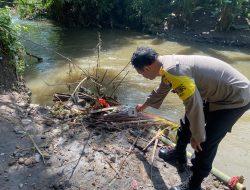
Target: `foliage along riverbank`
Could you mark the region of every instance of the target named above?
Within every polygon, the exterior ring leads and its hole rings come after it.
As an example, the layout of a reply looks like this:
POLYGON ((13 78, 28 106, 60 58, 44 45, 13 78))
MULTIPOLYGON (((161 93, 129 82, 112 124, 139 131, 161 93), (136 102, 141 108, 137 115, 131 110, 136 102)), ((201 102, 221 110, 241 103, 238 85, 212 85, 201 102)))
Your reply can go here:
POLYGON ((37 1, 31 0, 17 0, 17 9, 22 18, 38 18, 45 17, 53 19, 57 23, 69 28, 80 27, 114 28, 125 29, 130 29, 153 34, 172 39, 177 39, 187 41, 195 41, 242 47, 250 47, 250 11, 250 5, 249 0, 211 0, 207 1, 179 0, 169 0, 165 1, 157 0, 108 0, 102 1, 90 0, 70 0, 66 1, 58 0, 41 0, 37 1))
POLYGON ((18 39, 20 28, 18 25, 14 25, 11 20, 10 12, 10 8, 0 8, 0 69, 0 91, 5 90, 11 89, 16 87, 20 79, 19 75, 23 73, 25 66, 23 58, 24 54, 24 48, 18 39))

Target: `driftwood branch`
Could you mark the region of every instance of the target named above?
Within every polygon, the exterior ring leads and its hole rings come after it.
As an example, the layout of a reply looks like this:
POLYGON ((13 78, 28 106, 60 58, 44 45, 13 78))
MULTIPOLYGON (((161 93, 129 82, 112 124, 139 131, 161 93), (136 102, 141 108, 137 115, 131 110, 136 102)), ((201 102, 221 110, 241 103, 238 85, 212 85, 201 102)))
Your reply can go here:
POLYGON ((74 102, 75 104, 77 101, 76 93, 77 91, 83 83, 85 81, 90 78, 86 77, 77 85, 77 86, 71 95, 70 101, 72 99, 74 102))
POLYGON ((39 61, 37 62, 42 62, 43 60, 43 58, 37 56, 28 52, 26 52, 26 54, 37 59, 39 61))

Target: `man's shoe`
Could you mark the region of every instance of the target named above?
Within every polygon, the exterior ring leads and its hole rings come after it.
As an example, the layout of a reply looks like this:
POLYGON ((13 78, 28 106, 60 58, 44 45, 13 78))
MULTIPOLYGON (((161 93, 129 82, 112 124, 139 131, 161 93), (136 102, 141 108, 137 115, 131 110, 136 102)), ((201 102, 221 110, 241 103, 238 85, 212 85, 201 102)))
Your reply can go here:
POLYGON ((169 162, 174 162, 176 164, 177 168, 180 171, 178 172, 182 172, 186 171, 187 165, 187 158, 185 153, 181 154, 176 151, 176 149, 169 147, 164 147, 159 150, 159 157, 163 159, 164 161, 169 162))
POLYGON ((171 187, 170 190, 202 190, 202 188, 200 187, 191 187, 189 186, 189 182, 187 182, 189 181, 185 182, 178 186, 171 187))
POLYGON ((159 157, 163 159, 163 160, 167 162, 167 161, 171 162, 172 161, 178 161, 180 163, 187 163, 187 159, 186 154, 185 152, 181 153, 179 152, 175 149, 171 147, 164 147, 159 150, 159 157))

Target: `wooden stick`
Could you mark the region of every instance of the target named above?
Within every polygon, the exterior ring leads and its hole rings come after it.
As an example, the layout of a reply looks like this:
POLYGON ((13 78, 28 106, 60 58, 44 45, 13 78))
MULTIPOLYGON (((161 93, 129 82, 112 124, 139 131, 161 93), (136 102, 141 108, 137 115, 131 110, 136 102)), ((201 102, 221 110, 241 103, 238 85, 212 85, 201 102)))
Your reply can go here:
POLYGON ((154 122, 154 120, 149 119, 147 120, 141 120, 133 121, 129 121, 117 123, 117 125, 131 124, 136 124, 148 122, 154 122))
POLYGON ((90 112, 91 114, 96 113, 98 113, 106 111, 111 111, 116 109, 119 107, 113 106, 115 107, 110 107, 96 110, 94 110, 90 112))
MULTIPOLYGON (((151 172, 150 177, 151 175, 151 181, 153 176, 152 175, 153 172, 152 172, 154 160, 155 154, 157 147, 159 139, 160 138, 156 138, 155 141, 155 142, 152 155, 151 160, 151 172)), ((159 129, 157 133, 158 134, 162 131, 159 129)))
POLYGON ((166 129, 161 130, 160 128, 156 134, 147 145, 143 150, 144 151, 146 151, 149 147, 155 140, 159 139, 166 129))
POLYGON ((4 118, 10 122, 15 124, 21 127, 22 129, 25 133, 25 135, 27 135, 32 142, 34 147, 35 147, 37 151, 41 156, 44 164, 45 164, 45 161, 44 156, 42 152, 39 147, 38 147, 36 143, 32 137, 25 129, 20 118, 17 118, 19 122, 20 123, 10 120, 9 118, 5 117, 4 118))
POLYGON ((120 176, 119 172, 115 169, 109 161, 105 158, 104 160, 106 161, 111 168, 112 169, 113 169, 118 177, 120 177, 120 176))
POLYGON ((78 91, 78 95, 81 96, 86 96, 87 98, 95 100, 97 98, 93 96, 85 93, 79 92, 78 91))
POLYGON ((45 161, 44 156, 42 152, 35 142, 31 135, 28 133, 27 134, 28 136, 32 142, 34 146, 38 152, 41 156, 44 164, 45 164, 45 161))
POLYGON ((76 103, 75 94, 76 92, 80 87, 83 83, 84 81, 88 79, 88 77, 85 77, 77 86, 74 91, 71 95, 70 101, 72 98, 75 103, 76 103))
POLYGON ((130 148, 128 153, 124 159, 122 160, 120 165, 119 172, 122 170, 123 166, 126 161, 126 160, 132 152, 134 148, 136 143, 137 143, 138 140, 145 131, 146 130, 146 126, 143 130, 137 137, 134 141, 130 148))
POLYGON ((37 59, 39 61, 37 62, 42 62, 43 60, 43 58, 39 57, 28 52, 26 52, 26 54, 37 59))

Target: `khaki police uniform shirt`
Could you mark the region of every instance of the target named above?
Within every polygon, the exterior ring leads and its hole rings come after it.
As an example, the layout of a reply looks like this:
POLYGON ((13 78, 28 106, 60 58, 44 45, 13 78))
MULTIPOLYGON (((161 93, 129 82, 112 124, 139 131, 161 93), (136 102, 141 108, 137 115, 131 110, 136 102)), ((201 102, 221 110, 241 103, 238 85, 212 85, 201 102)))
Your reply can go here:
POLYGON ((191 132, 194 139, 200 142, 204 142, 206 137, 205 132, 205 121, 203 109, 203 101, 209 102, 209 111, 214 111, 224 109, 229 109, 242 107, 246 105, 250 102, 250 85, 249 81, 245 76, 228 64, 218 59, 206 56, 192 55, 167 55, 163 56, 159 56, 159 61, 163 64, 159 74, 162 76, 161 82, 158 88, 153 91, 148 97, 145 104, 158 109, 166 96, 170 90, 174 91, 184 103, 187 118, 189 119, 191 132))

